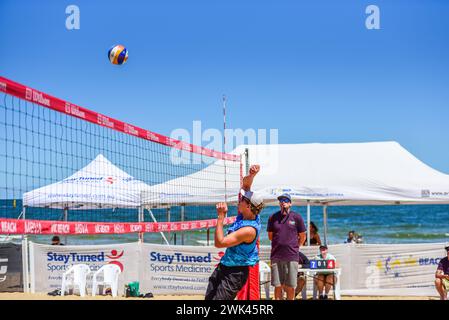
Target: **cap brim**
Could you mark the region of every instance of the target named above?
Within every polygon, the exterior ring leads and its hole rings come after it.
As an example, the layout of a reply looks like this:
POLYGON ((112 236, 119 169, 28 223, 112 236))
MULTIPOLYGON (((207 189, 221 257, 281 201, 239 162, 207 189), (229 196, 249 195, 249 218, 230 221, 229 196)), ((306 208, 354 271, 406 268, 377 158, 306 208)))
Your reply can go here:
POLYGON ((242 197, 243 197, 249 200, 250 202, 253 192, 249 191, 244 191, 246 190, 241 189, 240 193, 242 197))

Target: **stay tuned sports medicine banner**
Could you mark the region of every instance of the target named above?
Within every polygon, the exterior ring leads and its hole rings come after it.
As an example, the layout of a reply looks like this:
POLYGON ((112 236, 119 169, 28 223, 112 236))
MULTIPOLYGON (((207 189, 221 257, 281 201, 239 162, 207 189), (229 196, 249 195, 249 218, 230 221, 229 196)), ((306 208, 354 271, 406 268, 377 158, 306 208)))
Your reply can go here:
MULTIPOLYGON (((140 281, 140 292, 145 293, 179 295, 204 295, 211 274, 226 250, 208 246, 172 246, 141 243, 86 246, 53 246, 30 243, 31 283, 32 292, 48 292, 61 287, 62 274, 74 263, 87 263, 93 271, 108 263, 118 264, 123 270, 119 282, 120 291, 124 288, 124 284, 134 281, 140 281)), ((435 296, 434 275, 439 262, 445 255, 444 244, 437 243, 427 244, 342 244, 329 246, 329 253, 335 256, 341 272, 340 281, 342 294, 357 295, 402 295, 435 296)), ((318 253, 318 246, 301 248, 303 252, 312 260, 318 253)), ((270 246, 260 246, 260 259, 269 263, 270 246)), ((312 278, 308 277, 308 290, 312 289, 312 278)), ((91 274, 88 279, 88 291, 90 294, 91 274)))
POLYGON ((30 242, 30 254, 31 292, 49 292, 61 287, 63 273, 69 269, 73 264, 87 264, 90 268, 92 272, 88 275, 87 280, 88 293, 91 294, 92 280, 93 273, 106 264, 115 264, 119 266, 122 272, 119 277, 119 294, 123 293, 124 284, 139 280, 139 269, 140 246, 136 243, 105 245, 79 246, 43 245, 30 242))

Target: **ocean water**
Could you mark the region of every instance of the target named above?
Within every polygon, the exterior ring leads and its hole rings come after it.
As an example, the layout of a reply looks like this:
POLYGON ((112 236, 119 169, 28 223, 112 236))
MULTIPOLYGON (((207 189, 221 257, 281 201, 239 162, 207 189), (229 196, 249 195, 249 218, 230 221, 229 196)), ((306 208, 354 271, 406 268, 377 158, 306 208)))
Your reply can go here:
MULTIPOLYGON (((397 205, 393 206, 328 206, 328 244, 335 244, 342 243, 346 238, 348 231, 353 230, 363 235, 364 243, 412 243, 435 242, 449 242, 449 205, 397 205)), ((117 221, 129 222, 136 221, 137 215, 136 210, 122 210, 107 210, 73 211, 69 212, 69 220, 98 221, 108 222, 117 221)), ((61 237, 69 244, 102 243, 111 243, 137 241, 137 235, 133 234, 126 235, 105 235, 75 236, 61 237)), ((164 234, 173 243, 182 244, 182 237, 185 245, 197 245, 206 241, 208 237, 207 230, 186 231, 183 238, 181 232, 164 234)), ((198 220, 216 218, 215 207, 186 207, 185 212, 186 220, 198 220)), ((62 210, 38 209, 27 210, 27 219, 47 219, 62 220, 62 210)), ((17 200, 14 207, 12 200, 0 200, 0 217, 17 218, 21 210, 21 201, 17 200)), ((279 209, 276 207, 267 207, 261 212, 262 228, 260 241, 262 245, 269 245, 266 229, 268 217, 279 209)), ((322 207, 311 207, 311 220, 318 226, 320 235, 323 241, 323 224, 322 207)), ((161 235, 157 234, 145 234, 145 241, 155 243, 165 243, 161 235)), ((157 220, 161 222, 167 218, 165 209, 152 210, 157 220)), ((174 207, 171 211, 171 221, 180 220, 180 207, 174 207)), ((43 243, 49 243, 51 236, 33 236, 30 238, 43 243)), ((306 207, 293 207, 294 211, 299 212, 306 223, 306 207)), ((236 207, 230 207, 229 216, 236 215, 236 207)), ((214 229, 210 229, 209 234, 210 244, 212 244, 214 229)), ((145 221, 152 221, 147 211, 145 217, 145 221)))

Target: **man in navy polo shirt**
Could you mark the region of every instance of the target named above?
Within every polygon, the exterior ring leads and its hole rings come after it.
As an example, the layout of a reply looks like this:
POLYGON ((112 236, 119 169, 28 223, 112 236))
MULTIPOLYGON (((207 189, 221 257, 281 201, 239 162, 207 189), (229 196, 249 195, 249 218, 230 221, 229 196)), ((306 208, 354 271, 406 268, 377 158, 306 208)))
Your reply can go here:
POLYGON ((291 196, 286 193, 278 197, 280 210, 269 217, 267 229, 269 238, 272 242, 271 257, 271 282, 275 289, 275 300, 281 300, 283 289, 287 294, 287 300, 294 300, 298 269, 299 251, 300 245, 305 242, 306 234, 306 228, 302 217, 291 210, 291 196))

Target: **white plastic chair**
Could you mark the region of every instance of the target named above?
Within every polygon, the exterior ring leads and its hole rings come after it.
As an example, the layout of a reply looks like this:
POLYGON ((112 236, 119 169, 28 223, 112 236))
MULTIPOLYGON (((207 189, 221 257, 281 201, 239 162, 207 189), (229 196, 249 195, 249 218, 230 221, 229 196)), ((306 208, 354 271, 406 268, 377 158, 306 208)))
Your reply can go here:
MULTIPOLYGON (((95 272, 93 276, 92 289, 92 296, 96 295, 98 289, 98 285, 101 284, 105 285, 107 284, 111 286, 112 297, 116 297, 118 293, 118 281, 119 275, 121 271, 120 267, 115 264, 107 264, 102 266, 99 270, 95 272), (103 281, 98 281, 97 276, 101 273, 103 273, 103 281)), ((103 290, 104 292, 104 285, 103 290)))
POLYGON ((260 287, 264 286, 266 299, 270 299, 270 278, 271 270, 267 263, 263 261, 259 261, 259 277, 260 287))
POLYGON ((62 278, 61 292, 61 296, 64 296, 66 288, 70 285, 75 289, 75 286, 78 286, 80 295, 82 297, 84 297, 86 293, 86 288, 87 276, 91 271, 88 265, 84 264, 79 264, 71 266, 63 275, 62 278), (73 273, 73 278, 69 278, 69 275, 73 273))

